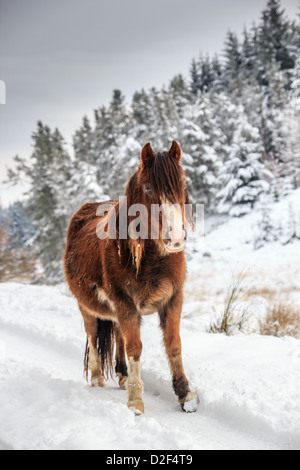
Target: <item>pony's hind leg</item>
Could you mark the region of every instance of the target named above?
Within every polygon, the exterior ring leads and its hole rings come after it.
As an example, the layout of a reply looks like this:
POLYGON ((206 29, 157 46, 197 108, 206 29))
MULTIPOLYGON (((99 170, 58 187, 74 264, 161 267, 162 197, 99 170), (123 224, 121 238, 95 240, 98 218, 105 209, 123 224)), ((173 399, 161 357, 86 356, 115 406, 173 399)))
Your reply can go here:
POLYGON ((115 329, 116 347, 116 360, 115 371, 119 381, 119 385, 121 389, 125 389, 126 382, 128 377, 128 373, 127 368, 125 356, 125 343, 123 335, 119 327, 117 325, 115 329))
POLYGON ((85 355, 85 369, 87 380, 88 378, 88 371, 90 371, 91 379, 91 385, 93 386, 97 385, 101 387, 104 385, 104 378, 98 351, 97 345, 98 327, 97 318, 87 314, 82 306, 79 306, 81 312, 83 317, 84 321, 85 330, 87 335, 87 343, 85 355))

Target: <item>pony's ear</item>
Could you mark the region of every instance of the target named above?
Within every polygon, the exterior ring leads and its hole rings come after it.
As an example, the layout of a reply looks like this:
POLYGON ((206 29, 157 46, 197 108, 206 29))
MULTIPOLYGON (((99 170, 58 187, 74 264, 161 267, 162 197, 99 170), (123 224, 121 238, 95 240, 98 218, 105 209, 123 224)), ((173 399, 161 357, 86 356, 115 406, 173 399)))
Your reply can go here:
POLYGON ((169 153, 171 157, 176 158, 177 162, 178 161, 181 159, 181 149, 178 143, 174 140, 173 140, 172 144, 169 150, 169 153))
POLYGON ((149 142, 145 144, 141 152, 141 160, 145 167, 147 164, 152 157, 153 157, 154 153, 152 148, 149 142))

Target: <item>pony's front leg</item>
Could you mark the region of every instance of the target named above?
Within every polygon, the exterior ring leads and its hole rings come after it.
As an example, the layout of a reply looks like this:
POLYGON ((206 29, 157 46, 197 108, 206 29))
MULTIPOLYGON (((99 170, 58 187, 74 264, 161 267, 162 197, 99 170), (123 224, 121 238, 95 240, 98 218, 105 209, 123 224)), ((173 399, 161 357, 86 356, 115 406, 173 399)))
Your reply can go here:
POLYGON ((198 395, 190 390, 189 383, 186 377, 183 366, 181 350, 180 325, 180 321, 182 304, 182 293, 178 293, 176 297, 175 295, 166 306, 159 312, 160 316, 160 323, 163 333, 165 347, 172 375, 173 388, 183 411, 188 412, 193 412, 197 410, 199 402, 198 395))
POLYGON ((143 383, 141 379, 140 368, 140 360, 142 349, 142 345, 140 337, 140 320, 137 313, 129 315, 123 315, 119 320, 120 326, 125 339, 126 354, 127 354, 129 365, 129 370, 127 382, 128 399, 127 406, 137 415, 144 413, 143 392, 143 383))

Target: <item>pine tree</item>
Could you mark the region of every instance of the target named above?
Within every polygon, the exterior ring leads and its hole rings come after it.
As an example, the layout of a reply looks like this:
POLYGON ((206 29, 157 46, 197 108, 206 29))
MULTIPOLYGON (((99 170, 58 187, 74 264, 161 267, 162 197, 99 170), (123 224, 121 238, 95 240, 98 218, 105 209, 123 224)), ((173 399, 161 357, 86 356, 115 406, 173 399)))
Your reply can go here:
POLYGON ((27 191, 29 211, 35 231, 33 242, 33 247, 43 266, 47 281, 56 281, 62 278, 62 266, 61 262, 68 219, 68 210, 69 202, 66 198, 68 182, 70 178, 72 165, 70 157, 64 147, 63 138, 57 129, 53 132, 39 121, 37 127, 37 131, 33 133, 34 149, 29 162, 20 158, 15 159, 17 165, 15 174, 16 178, 27 178, 29 185, 28 193, 27 191))
POLYGON ((90 202, 99 202, 110 199, 108 195, 104 193, 103 189, 100 185, 97 171, 97 167, 93 164, 88 163, 84 161, 77 161, 75 165, 73 166, 70 178, 67 185, 68 203, 68 213, 70 218, 83 204, 90 202))
POLYGON ((198 93, 198 92, 201 88, 200 82, 200 78, 199 71, 197 63, 195 59, 193 59, 191 64, 190 71, 190 91, 192 95, 192 96, 196 97, 198 93))
POLYGON ((281 177, 288 181, 285 186, 285 192, 287 192, 287 188, 290 190, 300 187, 300 58, 298 58, 295 65, 292 75, 290 98, 285 107, 283 113, 283 123, 282 130, 285 146, 282 157, 281 177))
POLYGON ((165 107, 165 111, 168 117, 168 137, 169 141, 167 145, 173 140, 182 140, 185 125, 183 122, 186 111, 186 109, 190 102, 190 96, 188 86, 185 80, 181 74, 179 74, 172 79, 164 95, 165 107))
POLYGON ((217 176, 219 171, 220 161, 218 154, 218 145, 220 141, 220 137, 210 101, 210 93, 199 93, 197 99, 194 103, 187 106, 184 119, 182 121, 182 144, 185 151, 183 158, 184 167, 186 171, 190 186, 192 198, 195 202, 205 204, 208 211, 213 209, 215 195, 218 188, 217 176))
POLYGON ((151 87, 149 94, 151 111, 151 121, 149 130, 149 134, 150 140, 154 148, 161 149, 166 148, 169 144, 169 137, 168 133, 170 126, 169 118, 166 107, 167 91, 164 86, 160 91, 154 87, 151 87))
POLYGON ((270 203, 273 201, 270 199, 270 195, 266 195, 262 201, 260 212, 260 219, 258 224, 256 228, 256 233, 254 239, 254 248, 259 249, 267 243, 274 242, 278 240, 279 236, 279 229, 274 223, 272 219, 271 214, 270 203))
POLYGON ((212 84, 212 88, 214 92, 219 93, 225 90, 225 84, 224 71, 221 63, 218 57, 218 55, 215 55, 212 60, 211 67, 212 84))
POLYGON ((263 89, 259 85, 255 77, 251 76, 249 79, 248 83, 245 84, 243 88, 243 92, 239 101, 239 102, 243 107, 248 120, 251 125, 259 129, 260 133, 263 125, 262 114, 264 95, 263 89))
POLYGON ((189 101, 189 93, 188 86, 184 78, 180 73, 171 80, 168 89, 170 95, 170 99, 174 102, 178 116, 182 117, 184 114, 185 107, 189 101))
POLYGON ((224 50, 225 60, 224 73, 227 86, 228 90, 236 95, 240 96, 242 86, 240 74, 241 70, 242 62, 242 57, 241 50, 237 35, 230 31, 228 31, 225 42, 225 52, 224 50))
POLYGON ((243 33, 243 40, 241 48, 241 76, 243 84, 252 83, 257 76, 259 68, 258 56, 257 51, 257 30, 255 26, 253 26, 250 34, 245 27, 243 33))
POLYGON ((281 9, 280 0, 268 0, 267 7, 263 10, 259 33, 260 55, 262 64, 267 64, 272 60, 278 63, 281 70, 293 68, 294 63, 287 46, 288 28, 288 21, 284 18, 285 11, 281 9))
POLYGON ((242 106, 237 107, 236 122, 236 126, 233 135, 229 153, 224 163, 220 176, 222 183, 222 189, 218 192, 219 204, 219 211, 222 213, 227 213, 232 216, 240 216, 249 212, 254 206, 260 195, 269 190, 269 184, 265 179, 264 168, 261 162, 263 151, 263 147, 258 129, 250 125, 244 112, 242 106))
POLYGON ((97 177, 100 186, 106 194, 110 195, 114 189, 114 185, 111 179, 118 160, 118 154, 120 146, 123 145, 124 139, 128 134, 129 130, 129 117, 125 102, 125 98, 120 90, 113 90, 112 99, 108 107, 103 106, 95 112, 95 121, 96 121, 94 133, 93 146, 95 156, 95 160, 97 168, 97 177))
POLYGON ((93 149, 93 134, 91 126, 88 117, 84 116, 81 127, 75 132, 73 139, 73 145, 75 160, 79 162, 85 162, 93 164, 95 160, 93 149))
POLYGON ((114 164, 110 178, 110 183, 109 194, 111 198, 116 199, 123 196, 127 182, 132 174, 138 167, 140 163, 140 155, 142 147, 136 139, 132 136, 123 135, 122 139, 120 139, 118 147, 114 156, 114 164))
MULTIPOLYGON (((300 98, 300 54, 295 63, 295 66, 292 72, 291 77, 291 91, 290 96, 292 99, 295 98, 300 98)), ((300 47, 299 50, 300 52, 300 47)))
POLYGON ((142 126, 142 132, 144 131, 144 127, 146 127, 151 124, 151 107, 150 100, 149 96, 143 88, 142 90, 134 93, 132 100, 131 107, 133 112, 134 126, 142 126))
POLYGON ((236 126, 236 118, 237 112, 236 108, 237 106, 235 102, 233 102, 226 92, 224 92, 217 94, 212 94, 211 98, 212 110, 214 117, 215 115, 216 125, 220 132, 220 139, 219 144, 222 148, 223 155, 226 155, 229 147, 230 147, 233 137, 236 126))
POLYGON ((114 89, 112 99, 110 103, 109 110, 110 118, 112 122, 115 141, 114 143, 116 143, 118 137, 122 134, 126 134, 128 131, 128 115, 125 103, 125 97, 119 89, 114 89))
POLYGON ((265 153, 268 158, 275 158, 281 161, 284 150, 284 142, 282 133, 283 119, 283 110, 287 101, 287 94, 286 87, 287 81, 286 77, 282 71, 280 71, 276 62, 272 61, 266 66, 265 76, 269 86, 263 88, 262 114, 261 133, 264 145, 265 153))
POLYGON ((212 88, 213 84, 213 72, 209 56, 203 57, 201 54, 199 61, 199 69, 200 91, 202 92, 206 92, 208 91, 212 88))
POLYGON ((215 54, 213 60, 210 60, 209 54, 205 57, 201 54, 197 63, 195 59, 192 60, 190 71, 190 92, 193 97, 196 98, 199 91, 202 92, 206 92, 211 90, 214 86, 215 90, 221 91, 224 86, 222 79, 222 68, 218 58, 215 54))

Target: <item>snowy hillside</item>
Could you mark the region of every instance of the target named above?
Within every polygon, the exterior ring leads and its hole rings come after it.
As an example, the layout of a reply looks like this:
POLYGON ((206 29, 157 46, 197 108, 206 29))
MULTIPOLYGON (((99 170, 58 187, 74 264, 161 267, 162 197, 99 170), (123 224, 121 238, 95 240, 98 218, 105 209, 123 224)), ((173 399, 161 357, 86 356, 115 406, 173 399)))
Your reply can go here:
POLYGON ((92 388, 83 380, 82 365, 85 336, 81 319, 73 299, 69 297, 64 288, 25 286, 11 283, 0 285, 1 344, 2 348, 0 381, 1 413, 0 448, 35 449, 281 449, 300 448, 300 405, 299 396, 300 364, 299 341, 292 338, 281 339, 256 335, 228 337, 206 333, 199 315, 186 315, 182 322, 182 338, 186 371, 201 398, 200 410, 192 415, 182 413, 171 388, 168 366, 161 350, 161 339, 155 316, 145 319, 142 331, 144 349, 142 359, 146 414, 136 418, 126 406, 126 393, 118 388, 117 383, 111 382, 103 389, 92 388))
MULTIPOLYGON (((242 219, 234 219, 210 231, 200 253, 189 253, 189 272, 186 288, 181 331, 185 369, 193 387, 198 391, 201 403, 197 414, 183 414, 172 390, 169 369, 162 347, 162 341, 156 314, 144 319, 142 329, 143 352, 142 357, 142 376, 145 387, 145 415, 136 418, 126 406, 126 393, 118 388, 117 382, 111 381, 102 389, 90 387, 83 378, 83 358, 85 339, 83 323, 76 304, 64 284, 54 287, 1 283, 0 288, 0 393, 1 406, 0 448, 31 449, 288 449, 300 449, 300 359, 299 338, 263 336, 254 331, 259 317, 264 315, 267 299, 263 294, 266 290, 272 299, 279 292, 284 292, 299 306, 300 268, 299 264, 300 242, 296 239, 287 245, 278 240, 255 249, 255 242, 260 213, 250 213, 242 219), (225 295, 231 282, 242 270, 245 274, 243 279, 250 293, 247 299, 252 315, 248 334, 237 333, 232 336, 208 333, 211 319, 223 312, 225 295)), ((299 191, 283 201, 272 206, 270 216, 274 223, 291 204, 299 207, 299 191)))

